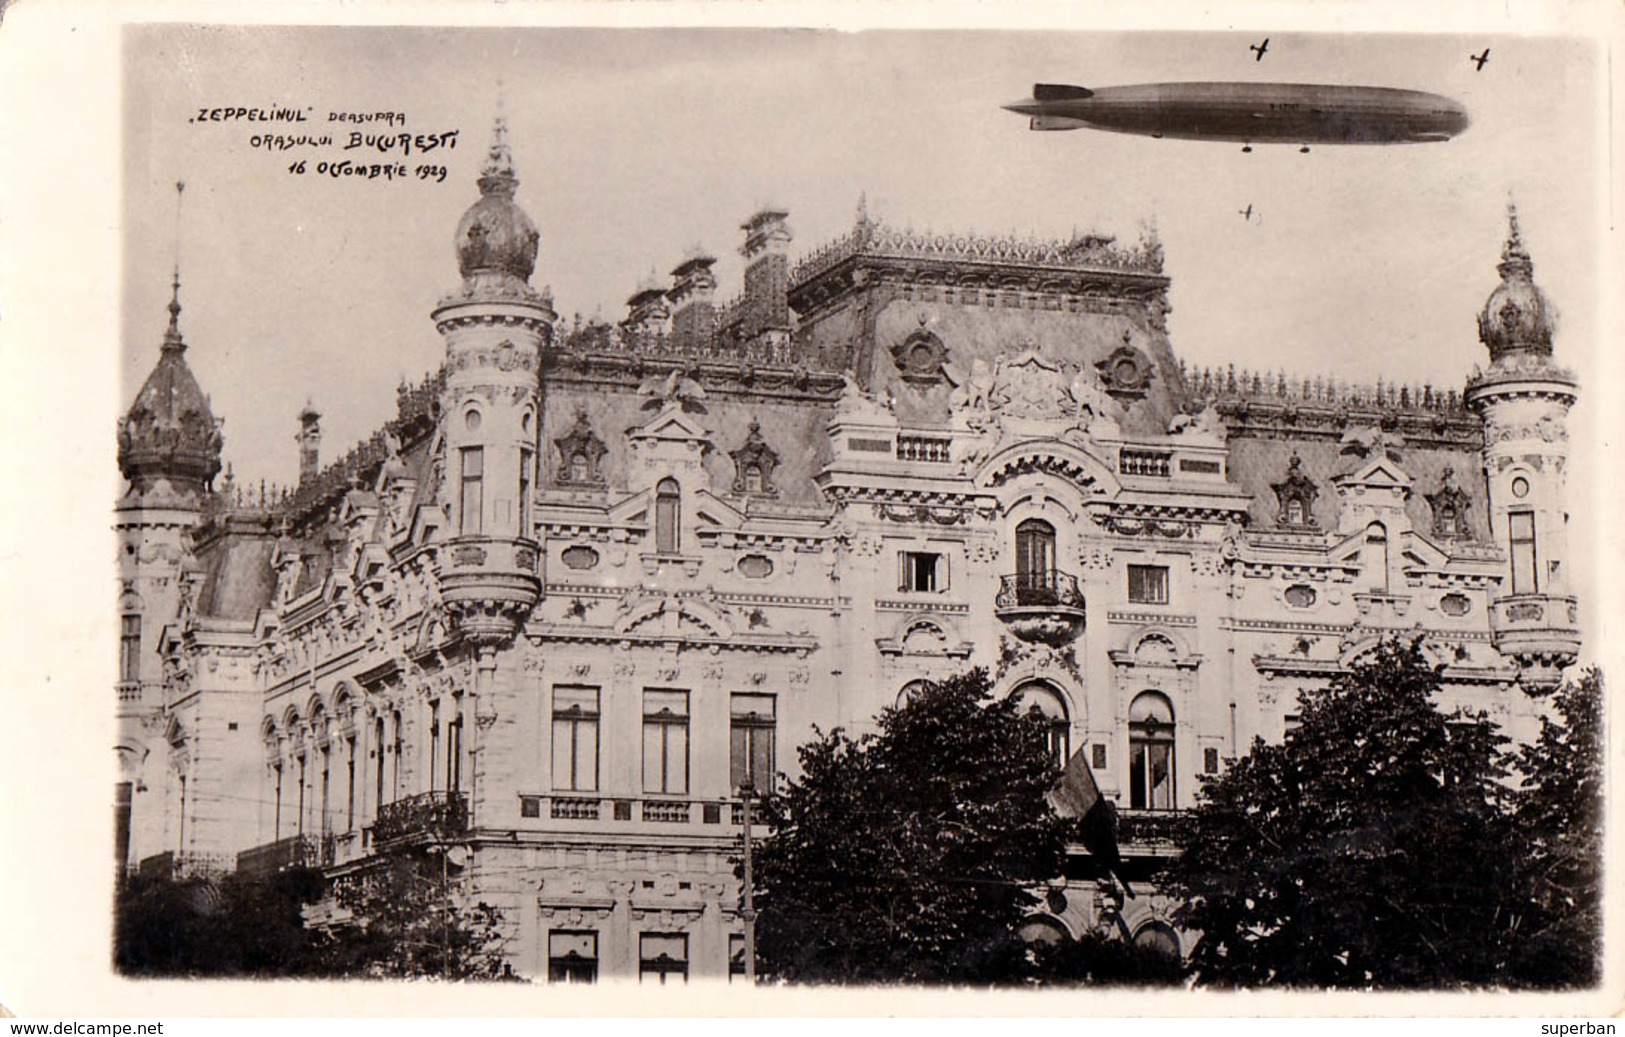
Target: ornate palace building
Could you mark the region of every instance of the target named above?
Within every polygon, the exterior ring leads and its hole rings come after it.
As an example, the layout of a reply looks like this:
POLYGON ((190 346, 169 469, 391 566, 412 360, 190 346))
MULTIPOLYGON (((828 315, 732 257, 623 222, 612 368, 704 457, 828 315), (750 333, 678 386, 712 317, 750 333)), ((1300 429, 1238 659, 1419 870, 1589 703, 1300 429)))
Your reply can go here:
MULTIPOLYGON (((1526 692, 1552 685, 1579 650, 1576 601, 1569 593, 1564 480, 1575 378, 1554 362, 1549 318, 1514 216, 1478 330, 1489 359, 1458 391, 1185 369, 1166 334, 1168 280, 1159 244, 1089 236, 1053 243, 900 233, 859 213, 850 233, 793 263, 787 213, 766 208, 743 223, 744 287, 719 303, 711 256, 689 255, 664 286, 641 287, 618 324, 561 322, 548 291, 531 284, 539 248, 500 129, 454 240, 458 277, 430 314, 447 350, 442 368, 399 394, 398 417, 336 462, 322 464, 317 412, 300 414, 301 481, 291 492, 246 492, 220 471, 221 434, 186 360, 176 299, 155 368, 119 428, 121 609, 119 863, 203 873, 314 862, 342 881, 392 846, 436 846, 463 886, 502 911, 513 970, 534 979, 724 977, 740 967, 743 937, 733 863, 741 847, 739 785, 791 770, 813 727, 863 729, 916 684, 976 667, 1051 719, 1056 762, 1083 751, 1104 794, 1117 802, 1131 880, 1165 852, 1204 775, 1292 727, 1299 689, 1322 685, 1388 633, 1419 633, 1444 668, 1448 695, 1527 732, 1535 712, 1526 692)), ((1106 892, 1081 847, 1028 930, 1055 939, 1103 925, 1150 944, 1179 945, 1154 890, 1121 903, 1106 892)))

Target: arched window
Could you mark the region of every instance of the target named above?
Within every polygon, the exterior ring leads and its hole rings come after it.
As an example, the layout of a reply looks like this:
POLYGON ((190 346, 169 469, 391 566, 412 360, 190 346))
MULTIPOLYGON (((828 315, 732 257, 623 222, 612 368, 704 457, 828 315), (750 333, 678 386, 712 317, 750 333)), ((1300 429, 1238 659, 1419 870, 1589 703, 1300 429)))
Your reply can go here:
POLYGON ((1166 922, 1154 921, 1143 925, 1134 932, 1133 945, 1176 959, 1181 957, 1180 941, 1176 932, 1166 922))
POLYGON ((745 465, 743 476, 746 493, 758 494, 763 491, 764 483, 760 465, 754 464, 745 465))
POLYGON ((1016 557, 1016 583, 1017 603, 1021 605, 1055 604, 1056 596, 1055 566, 1056 550, 1055 528, 1048 522, 1037 519, 1027 519, 1017 526, 1015 535, 1016 557))
POLYGON ((1042 716, 1046 724, 1051 755, 1058 767, 1064 767, 1070 756, 1070 721, 1064 700, 1052 687, 1037 681, 1030 681, 1019 686, 1013 693, 1019 707, 1024 713, 1035 709, 1042 716))
POLYGON ((674 479, 666 478, 659 482, 656 489, 655 523, 656 529, 656 552, 662 554, 678 554, 680 542, 680 510, 681 500, 679 484, 674 479))
POLYGON ((932 682, 922 679, 910 680, 900 691, 896 701, 896 707, 900 709, 906 706, 915 698, 926 691, 932 686, 932 682))
POLYGON ((1148 691, 1136 697, 1131 705, 1129 714, 1131 787, 1130 804, 1131 809, 1169 810, 1175 807, 1174 750, 1175 746, 1173 709, 1168 699, 1160 693, 1148 691))
POLYGON ((573 483, 585 483, 591 481, 591 471, 589 459, 583 452, 576 452, 571 456, 569 480, 573 483))

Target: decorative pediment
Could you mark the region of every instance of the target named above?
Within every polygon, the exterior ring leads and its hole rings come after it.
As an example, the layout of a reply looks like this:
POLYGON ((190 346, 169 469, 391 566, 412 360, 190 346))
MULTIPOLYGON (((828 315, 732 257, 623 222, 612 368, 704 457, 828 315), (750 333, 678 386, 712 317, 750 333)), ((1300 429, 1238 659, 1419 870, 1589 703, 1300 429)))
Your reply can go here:
POLYGON ((733 636, 733 626, 722 609, 691 598, 660 595, 633 594, 623 601, 613 627, 618 634, 653 635, 668 638, 726 639, 733 636))
POLYGON ((973 643, 958 637, 947 622, 936 616, 917 612, 905 618, 895 629, 891 637, 875 639, 876 647, 885 656, 922 656, 967 659, 974 647, 973 643))
POLYGON ((735 465, 735 476, 732 486, 733 493, 754 496, 777 497, 778 491, 772 481, 773 472, 779 463, 779 456, 763 439, 758 421, 752 418, 745 444, 729 453, 735 465))
POLYGON ((575 423, 567 434, 556 438, 555 444, 559 452, 559 465, 554 482, 562 486, 604 486, 602 462, 608 448, 593 430, 585 408, 578 408, 575 423))
POLYGON ((1341 485, 1358 485, 1370 488, 1382 488, 1402 491, 1408 497, 1412 482, 1408 474, 1389 458, 1383 457, 1368 463, 1348 474, 1339 477, 1334 481, 1341 485))
POLYGON ((1442 473, 1440 489, 1426 496, 1432 513, 1432 534, 1435 539, 1447 541, 1467 540, 1472 538, 1466 514, 1471 502, 1469 495, 1455 484, 1453 467, 1446 467, 1442 473))
POLYGON ((1108 467, 1079 447, 1060 440, 1040 440, 1021 443, 996 454, 985 462, 976 476, 975 483, 982 487, 999 487, 1022 475, 1040 473, 1057 477, 1076 486, 1088 496, 1115 495, 1120 486, 1108 467))
POLYGON ((671 403, 643 425, 627 429, 627 437, 635 442, 659 441, 664 442, 685 442, 709 446, 710 432, 690 415, 677 403, 671 403))
POLYGON ((1289 461, 1286 478, 1271 485, 1278 499, 1277 522, 1282 527, 1302 529, 1316 529, 1313 507, 1319 487, 1301 471, 1301 457, 1295 451, 1289 461))

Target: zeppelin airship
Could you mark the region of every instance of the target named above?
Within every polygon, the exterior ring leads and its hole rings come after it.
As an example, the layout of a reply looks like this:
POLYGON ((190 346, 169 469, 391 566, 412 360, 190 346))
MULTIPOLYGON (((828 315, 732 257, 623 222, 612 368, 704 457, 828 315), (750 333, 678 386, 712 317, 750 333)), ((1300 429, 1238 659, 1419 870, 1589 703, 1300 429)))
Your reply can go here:
POLYGON ((1254 143, 1325 144, 1386 144, 1446 141, 1464 130, 1470 122, 1464 106, 1452 99, 1422 91, 1364 86, 1223 82, 1189 82, 1104 87, 1097 90, 1063 84, 1036 84, 1031 98, 1004 106, 1009 110, 1029 116, 1032 130, 1066 130, 1086 128, 1167 138, 1240 142, 1249 150, 1254 143))

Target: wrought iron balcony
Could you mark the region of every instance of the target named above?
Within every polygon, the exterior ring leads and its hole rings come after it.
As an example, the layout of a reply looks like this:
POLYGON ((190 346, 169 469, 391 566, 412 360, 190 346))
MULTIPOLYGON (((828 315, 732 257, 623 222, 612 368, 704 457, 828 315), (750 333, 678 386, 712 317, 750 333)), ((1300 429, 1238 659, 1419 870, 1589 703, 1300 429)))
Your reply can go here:
POLYGON ((1117 815, 1118 846, 1126 853, 1161 855, 1178 853, 1188 840, 1193 824, 1190 812, 1181 810, 1143 810, 1121 809, 1117 815))
POLYGON ((454 838, 466 832, 468 825, 468 808, 466 795, 460 792, 434 791, 405 798, 382 806, 371 829, 374 846, 410 841, 432 842, 454 838))
POLYGON ((1019 573, 1003 576, 996 603, 998 609, 1058 606, 1083 610, 1084 599, 1074 576, 1057 569, 1050 569, 1019 573))
POLYGON ((319 841, 313 836, 303 834, 286 837, 242 851, 237 855, 236 864, 238 872, 255 877, 263 877, 294 867, 313 867, 319 862, 319 841))
POLYGON ((176 853, 171 850, 142 859, 136 869, 137 874, 146 877, 164 877, 177 880, 191 878, 217 878, 230 873, 235 865, 235 859, 231 854, 208 852, 192 852, 176 853))
POLYGON ((1057 569, 1023 572, 1002 576, 995 602, 995 612, 1021 639, 1059 645, 1071 640, 1083 629, 1086 615, 1085 600, 1075 576, 1057 569))

